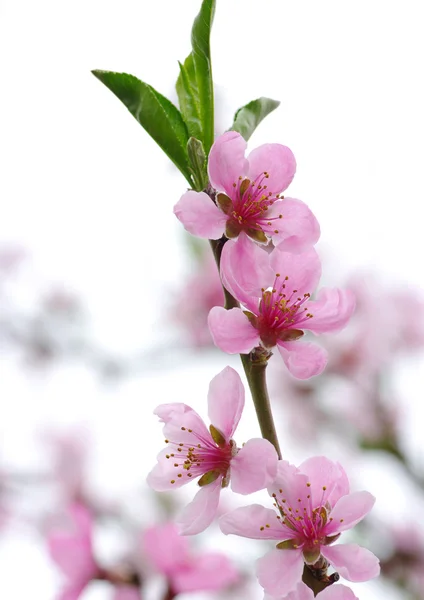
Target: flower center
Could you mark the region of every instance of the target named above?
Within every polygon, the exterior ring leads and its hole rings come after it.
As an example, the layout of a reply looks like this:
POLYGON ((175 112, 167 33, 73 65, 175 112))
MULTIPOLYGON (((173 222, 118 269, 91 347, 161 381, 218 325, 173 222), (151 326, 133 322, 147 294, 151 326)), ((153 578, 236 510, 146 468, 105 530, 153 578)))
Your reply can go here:
POLYGON ((209 438, 181 425, 181 430, 190 435, 190 441, 181 442, 172 440, 164 440, 168 445, 169 451, 165 458, 173 462, 175 470, 175 477, 170 482, 174 484, 177 478, 189 477, 187 478, 209 475, 199 484, 204 485, 215 480, 221 475, 225 477, 230 466, 230 462, 236 448, 235 442, 232 440, 225 442, 225 440, 218 445, 212 437, 209 438))
POLYGON ((274 287, 270 288, 262 288, 262 298, 259 306, 258 327, 261 339, 266 348, 275 346, 278 340, 283 341, 293 341, 303 336, 303 331, 298 328, 313 316, 308 310, 307 303, 310 298, 310 293, 305 293, 299 297, 297 289, 293 289, 291 292, 287 289, 289 278, 288 276, 281 278, 281 273, 275 275, 274 287))

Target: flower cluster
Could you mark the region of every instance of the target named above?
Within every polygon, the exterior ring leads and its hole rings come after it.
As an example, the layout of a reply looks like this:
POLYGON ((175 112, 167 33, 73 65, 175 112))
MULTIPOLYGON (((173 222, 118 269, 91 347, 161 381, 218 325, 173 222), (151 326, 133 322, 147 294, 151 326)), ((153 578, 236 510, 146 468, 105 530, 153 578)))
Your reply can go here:
MULTIPOLYGON (((239 448, 233 437, 244 407, 244 389, 239 376, 232 368, 227 367, 211 381, 208 398, 209 428, 192 408, 182 403, 160 405, 155 412, 163 424, 166 445, 148 478, 149 484, 157 491, 171 490, 198 478, 199 491, 177 520, 180 533, 185 535, 199 533, 209 526, 217 512, 221 489, 230 486, 235 493, 246 494, 268 488, 275 510, 256 504, 239 508, 224 515, 219 522, 223 533, 258 539, 278 540, 276 548, 257 561, 257 575, 268 599, 308 600, 314 597, 313 585, 308 585, 305 573, 320 583, 321 600, 354 600, 354 593, 343 585, 331 585, 341 577, 354 582, 366 581, 377 576, 380 570, 379 561, 371 552, 355 544, 335 544, 342 532, 353 527, 371 510, 375 500, 367 491, 350 493, 348 477, 341 466, 324 457, 312 457, 297 468, 278 457, 273 445, 265 439, 252 439, 239 448), (331 575, 327 574, 329 567, 337 571, 331 575)), ((350 290, 323 288, 313 297, 321 275, 321 264, 314 246, 321 233, 316 218, 302 201, 281 195, 294 178, 296 164, 293 154, 287 147, 277 144, 264 144, 245 157, 246 142, 240 134, 230 131, 219 137, 212 146, 208 163, 209 187, 201 192, 190 190, 184 194, 174 208, 175 214, 191 234, 220 241, 221 249, 218 257, 222 284, 234 301, 232 309, 214 305, 209 312, 208 324, 215 345, 227 353, 245 355, 253 369, 271 356, 271 349, 277 348, 289 372, 297 379, 307 379, 322 373, 328 361, 325 349, 312 342, 302 340, 306 331, 316 335, 343 330, 355 310, 355 297, 350 290)))

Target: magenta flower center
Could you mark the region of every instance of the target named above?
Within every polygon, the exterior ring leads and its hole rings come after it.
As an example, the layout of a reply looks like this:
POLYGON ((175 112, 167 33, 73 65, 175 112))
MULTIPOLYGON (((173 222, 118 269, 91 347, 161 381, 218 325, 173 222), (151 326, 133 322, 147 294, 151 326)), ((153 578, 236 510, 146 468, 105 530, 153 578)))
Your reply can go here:
POLYGON ((288 292, 286 288, 289 279, 287 276, 282 279, 280 274, 277 272, 272 289, 268 289, 262 288, 262 298, 259 305, 259 313, 256 325, 263 343, 267 347, 271 347, 275 346, 278 340, 283 341, 292 341, 300 338, 303 334, 301 328, 303 324, 313 316, 308 310, 307 303, 310 297, 310 293, 305 293, 301 297, 296 289, 288 292))
POLYGON ((218 445, 211 436, 205 436, 183 426, 180 429, 191 434, 192 439, 190 443, 171 440, 165 440, 169 445, 170 452, 165 457, 172 462, 175 469, 175 478, 171 479, 171 483, 175 483, 176 479, 185 477, 190 478, 212 473, 210 480, 205 479, 204 484, 212 482, 220 476, 225 477, 229 469, 231 459, 237 450, 234 440, 227 442, 222 437, 222 442, 218 445))
POLYGON ((244 179, 240 176, 238 181, 233 183, 234 192, 231 195, 232 205, 232 209, 230 213, 231 220, 234 228, 241 230, 262 231, 270 235, 274 235, 280 233, 275 222, 283 218, 282 214, 271 216, 267 214, 271 206, 278 200, 282 199, 282 196, 269 191, 264 183, 269 177, 268 172, 263 172, 254 180, 244 179))

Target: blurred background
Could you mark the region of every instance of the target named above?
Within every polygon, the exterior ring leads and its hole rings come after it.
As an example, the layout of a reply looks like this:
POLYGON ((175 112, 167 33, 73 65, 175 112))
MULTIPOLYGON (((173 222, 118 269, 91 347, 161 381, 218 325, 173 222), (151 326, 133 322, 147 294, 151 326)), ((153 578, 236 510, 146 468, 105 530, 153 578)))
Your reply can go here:
MULTIPOLYGON (((208 244, 189 239, 171 211, 186 182, 118 100, 89 73, 92 68, 131 72, 173 99, 178 64, 190 52, 190 31, 200 0, 112 1, 0 0, 0 58, 3 83, 0 104, 0 382, 0 597, 10 600, 64 600, 65 569, 47 541, 74 523, 75 509, 91 530, 84 545, 100 571, 79 596, 84 600, 169 599, 174 576, 144 551, 147 532, 166 523, 194 492, 193 485, 170 496, 150 493, 144 480, 164 442, 153 410, 160 402, 185 401, 205 416, 208 381, 228 363, 242 373, 238 357, 227 356, 214 348, 204 323, 209 309, 222 299, 208 244)), ((368 489, 378 498, 374 511, 350 536, 379 554, 384 574, 378 581, 352 586, 358 598, 424 599, 424 444, 423 433, 424 303, 423 238, 424 91, 421 66, 424 53, 420 2, 365 2, 262 0, 218 0, 212 39, 218 134, 230 127, 235 109, 261 95, 281 100, 281 107, 264 121, 249 143, 250 148, 265 142, 280 142, 293 149, 299 168, 288 193, 308 203, 322 225, 319 248, 324 264, 323 284, 352 287, 359 298, 356 315, 344 333, 322 337, 331 357, 324 375, 301 384, 284 372, 277 355, 271 359, 269 381, 284 457, 294 464, 312 455, 325 454, 345 465, 354 489, 368 489)), ((261 589, 252 576, 252 561, 266 551, 265 543, 223 537, 215 526, 189 542, 194 557, 225 547, 228 578, 206 590, 180 588, 189 598, 262 598, 261 589)), ((260 434, 249 398, 237 442, 260 434)), ((222 510, 252 501, 224 494, 222 510)))

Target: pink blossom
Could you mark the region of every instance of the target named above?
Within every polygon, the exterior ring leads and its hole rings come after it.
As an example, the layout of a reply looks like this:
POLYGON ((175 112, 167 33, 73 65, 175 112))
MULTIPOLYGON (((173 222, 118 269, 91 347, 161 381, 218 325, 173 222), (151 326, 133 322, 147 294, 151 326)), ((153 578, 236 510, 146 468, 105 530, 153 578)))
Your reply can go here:
POLYGON ((247 309, 235 308, 228 310, 214 306, 209 315, 208 321, 214 343, 227 353, 247 353, 260 344, 265 348, 277 347, 289 371, 299 379, 305 379, 323 372, 328 357, 324 349, 314 343, 297 341, 304 335, 304 329, 317 334, 338 331, 346 325, 355 308, 354 295, 348 290, 322 288, 314 301, 309 300, 318 283, 321 273, 321 264, 315 249, 299 254, 285 253, 279 247, 269 253, 250 241, 246 235, 241 234, 237 244, 225 244, 221 257, 221 275, 225 288, 247 309))
POLYGON ((136 586, 132 585, 118 585, 114 591, 113 600, 140 600, 141 596, 140 595, 140 590, 136 586))
POLYGON ((275 244, 280 244, 286 250, 296 252, 302 251, 318 242, 320 232, 319 225, 315 217, 305 203, 293 198, 284 198, 281 194, 290 184, 295 174, 296 164, 293 154, 290 149, 279 144, 265 144, 252 151, 246 160, 245 153, 247 143, 239 133, 230 131, 217 138, 210 151, 208 166, 209 176, 212 186, 217 190, 216 205, 205 192, 187 191, 174 207, 174 213, 188 231, 196 236, 218 240, 224 233, 229 238, 236 238, 243 231, 257 242, 266 243, 271 236, 275 244))
POLYGON ((159 455, 157 464, 149 474, 147 480, 150 486, 157 491, 166 491, 189 483, 193 478, 200 477, 198 483, 200 488, 193 500, 184 510, 179 518, 180 532, 186 535, 199 533, 209 526, 217 512, 221 488, 228 486, 231 479, 231 488, 235 493, 248 494, 264 488, 271 483, 275 476, 277 467, 277 455, 273 446, 266 440, 254 438, 250 440, 239 450, 232 438, 241 416, 244 406, 245 397, 243 385, 237 371, 227 366, 223 371, 213 378, 210 384, 208 396, 208 414, 212 423, 208 429, 199 415, 190 407, 182 403, 161 404, 155 411, 164 425, 163 431, 168 445, 159 455))
POLYGON ((166 576, 170 587, 174 593, 180 593, 210 590, 220 590, 239 581, 239 574, 231 562, 224 554, 217 552, 202 552, 190 553, 188 539, 179 535, 177 528, 174 523, 166 523, 161 525, 152 527, 146 530, 143 537, 144 550, 154 567, 166 576))
MULTIPOLYGON (((343 585, 335 585, 333 584, 326 588, 318 594, 319 600, 358 600, 350 588, 343 585)), ((314 594, 310 588, 301 581, 294 590, 282 598, 274 598, 265 593, 264 600, 314 600, 314 594)))
POLYGON ((351 528, 364 518, 372 508, 375 498, 366 491, 350 493, 347 475, 341 466, 323 457, 315 457, 303 462, 298 469, 285 461, 279 462, 276 480, 268 490, 274 499, 275 511, 257 504, 237 509, 221 518, 220 527, 225 534, 234 534, 256 539, 281 540, 276 548, 257 561, 258 578, 266 593, 275 597, 282 597, 295 590, 302 577, 304 562, 312 568, 318 561, 326 566, 331 565, 342 577, 355 582, 365 581, 377 576, 380 571, 378 559, 369 551, 355 544, 332 545, 339 537, 342 532, 351 528))
POLYGON ((65 587, 62 591, 59 600, 78 600, 85 587, 98 575, 99 570, 93 556, 91 536, 92 532, 92 517, 88 509, 82 504, 76 502, 70 506, 66 519, 60 528, 52 530, 47 537, 48 546, 51 557, 64 574, 67 580, 65 587))

